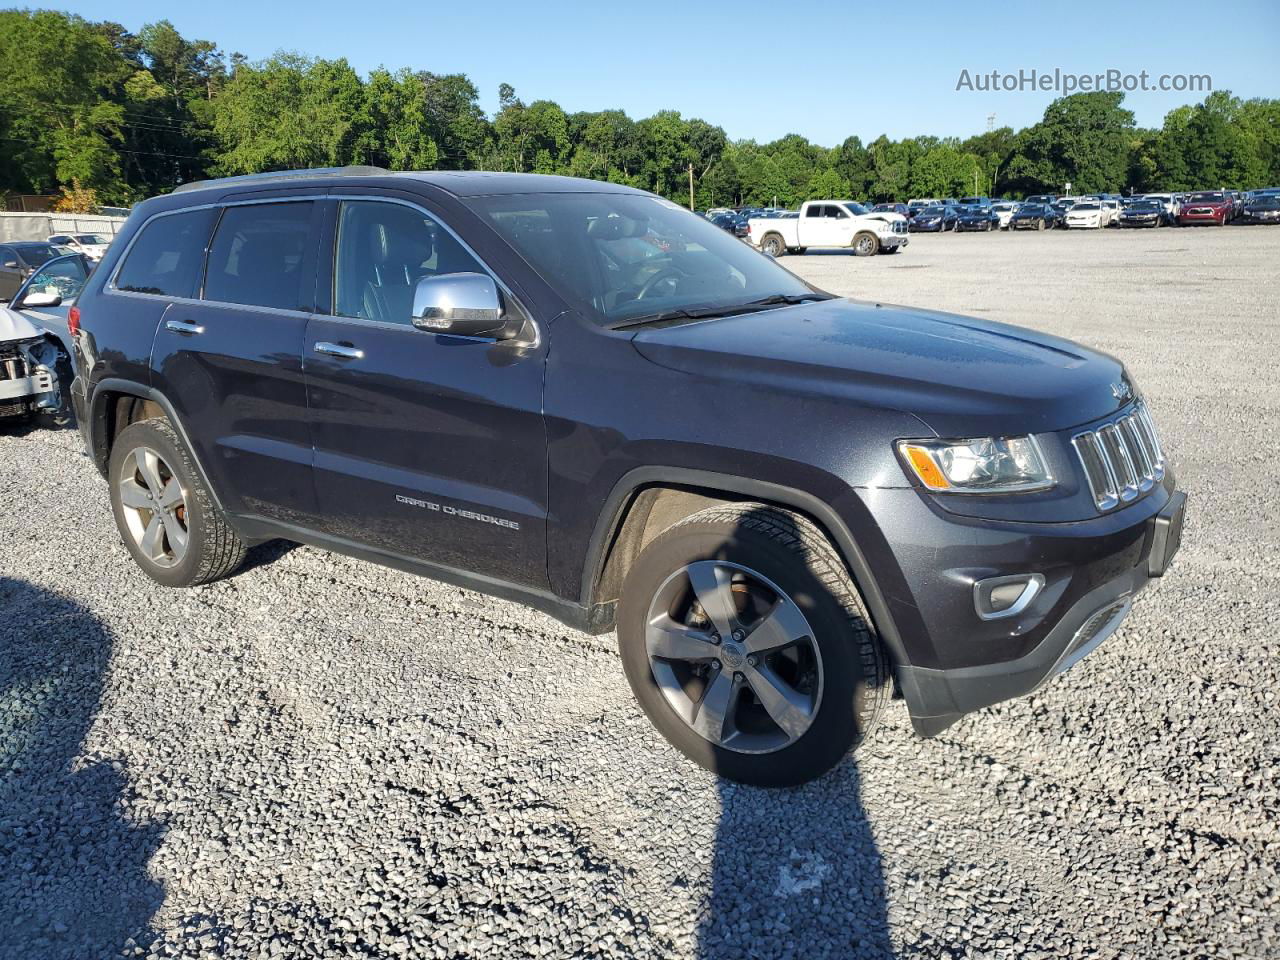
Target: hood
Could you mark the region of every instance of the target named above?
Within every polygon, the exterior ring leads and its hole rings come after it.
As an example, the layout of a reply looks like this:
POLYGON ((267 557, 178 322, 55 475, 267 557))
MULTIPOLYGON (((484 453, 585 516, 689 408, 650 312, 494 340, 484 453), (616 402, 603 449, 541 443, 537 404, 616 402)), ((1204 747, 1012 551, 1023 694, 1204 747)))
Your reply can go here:
POLYGON ((19 313, 6 307, 0 307, 0 343, 7 343, 37 338, 43 336, 43 332, 19 313))
POLYGON ((847 398, 856 404, 913 413, 941 436, 1003 435, 1064 429, 1102 417, 1119 408, 1126 373, 1120 361, 1065 340, 1010 325, 943 313, 841 299, 638 332, 632 343, 651 362, 696 376, 749 382, 758 388, 847 398))
POLYGON ((895 212, 887 211, 882 212, 871 212, 854 218, 862 221, 871 219, 880 220, 890 223, 899 222, 904 222, 908 219, 903 215, 895 212))

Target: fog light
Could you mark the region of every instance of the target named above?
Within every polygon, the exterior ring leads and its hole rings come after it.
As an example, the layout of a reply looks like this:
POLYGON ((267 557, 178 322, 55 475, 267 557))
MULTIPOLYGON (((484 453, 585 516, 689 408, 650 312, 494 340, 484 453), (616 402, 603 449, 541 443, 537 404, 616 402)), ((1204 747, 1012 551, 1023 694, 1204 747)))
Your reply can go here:
POLYGON ((977 614, 982 620, 992 620, 1015 616, 1026 609, 1045 585, 1044 575, 1036 573, 1004 576, 988 578, 974 583, 974 601, 977 614))

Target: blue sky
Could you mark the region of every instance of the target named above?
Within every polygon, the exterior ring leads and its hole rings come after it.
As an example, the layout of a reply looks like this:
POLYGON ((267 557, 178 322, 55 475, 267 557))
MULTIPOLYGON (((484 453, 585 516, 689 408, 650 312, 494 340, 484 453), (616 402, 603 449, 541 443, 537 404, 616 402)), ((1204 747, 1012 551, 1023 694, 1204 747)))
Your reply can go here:
MULTIPOLYGON (((168 17, 187 37, 207 39, 257 60, 281 49, 348 61, 362 73, 380 65, 466 74, 477 84, 485 110, 496 110, 498 84, 511 83, 522 100, 553 99, 568 111, 622 107, 635 119, 667 107, 723 126, 730 137, 768 140, 794 131, 829 146, 854 133, 867 141, 884 132, 894 138, 922 134, 965 136, 982 131, 993 112, 997 125, 1025 126, 1038 120, 1055 93, 956 91, 961 71, 1016 73, 1021 70, 1134 73, 1209 74, 1215 89, 1228 89, 1238 96, 1280 96, 1280 61, 1274 44, 1280 33, 1280 1, 1260 0, 1211 4, 1182 2, 965 3, 869 4, 844 0, 827 4, 749 0, 672 4, 496 0, 363 4, 342 0, 219 0, 204 4, 175 4, 170 0, 100 0, 57 5, 91 19, 112 19, 135 31, 144 23, 168 17)), ((1204 98, 1202 93, 1130 92, 1125 101, 1141 125, 1158 126, 1170 108, 1204 98)))

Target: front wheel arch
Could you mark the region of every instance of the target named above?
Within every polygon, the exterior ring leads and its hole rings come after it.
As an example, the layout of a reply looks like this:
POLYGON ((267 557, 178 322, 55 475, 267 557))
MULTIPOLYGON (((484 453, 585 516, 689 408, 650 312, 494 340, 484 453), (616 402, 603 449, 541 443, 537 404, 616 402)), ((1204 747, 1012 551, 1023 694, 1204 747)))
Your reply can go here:
MULTIPOLYGON (((822 499, 806 491, 766 481, 685 467, 663 466, 639 466, 621 477, 615 484, 598 516, 583 563, 580 597, 586 607, 609 603, 617 594, 610 595, 610 584, 620 585, 628 561, 638 554, 640 544, 632 544, 634 551, 629 559, 623 552, 621 565, 609 569, 619 547, 627 549, 626 520, 639 495, 652 488, 671 488, 702 499, 688 500, 689 514, 710 504, 747 501, 760 502, 804 516, 828 537, 843 560, 866 603, 872 622, 888 653, 894 667, 910 664, 896 619, 891 613, 880 583, 859 540, 832 507, 822 499)), ((601 625, 603 630, 611 629, 611 623, 601 625)))

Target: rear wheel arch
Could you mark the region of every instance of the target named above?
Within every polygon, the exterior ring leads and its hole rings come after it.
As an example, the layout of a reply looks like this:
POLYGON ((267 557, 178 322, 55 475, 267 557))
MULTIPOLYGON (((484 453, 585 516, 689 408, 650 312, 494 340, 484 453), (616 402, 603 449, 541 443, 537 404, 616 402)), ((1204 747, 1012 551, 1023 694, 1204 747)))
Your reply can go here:
POLYGON ((865 601, 874 626, 895 667, 910 662, 895 623, 870 564, 848 527, 828 504, 806 491, 758 480, 685 468, 638 467, 620 479, 607 499, 589 543, 581 589, 582 601, 591 608, 615 603, 629 568, 647 544, 682 520, 710 506, 742 502, 755 502, 800 515, 809 521, 832 543, 865 601))
POLYGON ((195 450, 181 421, 169 400, 158 390, 136 382, 111 378, 104 380, 95 386, 89 401, 89 423, 88 436, 89 452, 99 472, 106 476, 112 448, 120 433, 131 424, 148 419, 163 419, 169 423, 187 449, 201 479, 217 507, 222 510, 222 502, 195 450))

